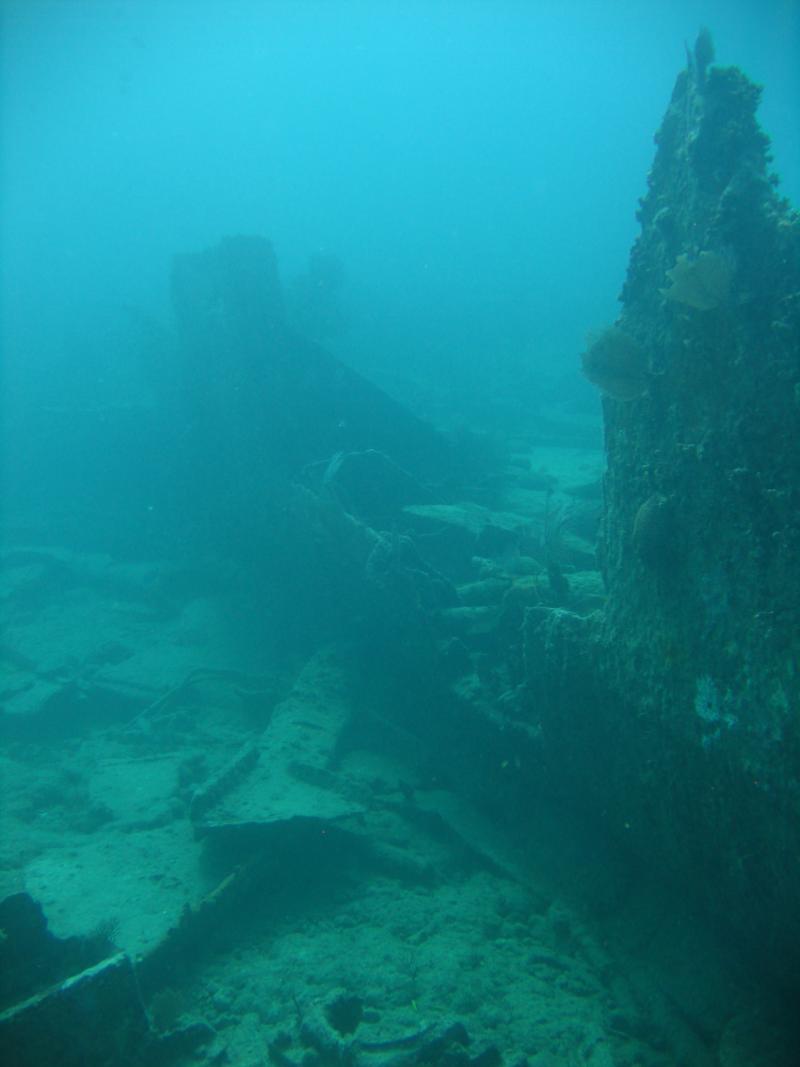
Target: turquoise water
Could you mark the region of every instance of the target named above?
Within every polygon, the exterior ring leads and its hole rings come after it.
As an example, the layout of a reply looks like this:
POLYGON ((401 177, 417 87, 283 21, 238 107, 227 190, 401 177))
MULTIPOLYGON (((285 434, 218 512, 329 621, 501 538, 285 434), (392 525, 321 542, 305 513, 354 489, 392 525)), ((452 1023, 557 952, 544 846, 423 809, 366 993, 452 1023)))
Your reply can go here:
MULTIPOLYGON (((700 26, 710 26, 717 58, 765 86, 759 113, 783 197, 800 200, 798 129, 800 10, 796 3, 94 3, 9 0, 2 9, 3 427, 0 923, 0 1052, 9 1064, 275 1063, 279 1067, 523 1067, 791 1066, 794 1060, 792 923, 774 925, 776 943, 753 945, 747 931, 763 922, 753 887, 770 883, 777 900, 792 900, 797 872, 752 852, 753 828, 773 804, 794 856, 793 688, 777 681, 740 695, 710 666, 685 681, 680 666, 701 653, 676 630, 637 647, 608 574, 633 575, 645 606, 673 586, 682 555, 670 539, 676 500, 661 497, 658 451, 644 473, 619 411, 658 393, 663 353, 730 338, 760 313, 732 251, 689 249, 653 285, 664 352, 625 345, 621 367, 580 365, 584 349, 613 360, 620 300, 659 127, 700 26), (676 719, 655 724, 680 758, 623 768, 601 748, 626 704, 589 699, 585 656, 606 641, 629 678, 658 639, 676 719), (700 796, 699 826, 745 767, 737 869, 691 863, 683 800, 700 796), (614 543, 614 487, 641 476, 647 499, 633 501, 623 562, 596 549, 614 543), (779 756, 786 780, 762 782, 738 744, 779 756), (715 276, 701 295, 698 270, 715 276)), ((708 561, 696 594, 732 662, 752 654, 736 605, 748 600, 719 559, 708 561)), ((769 523, 794 490, 784 463, 761 505, 738 459, 735 525, 769 523)), ((794 656, 791 611, 777 614, 752 669, 794 656)), ((636 693, 628 735, 647 739, 658 698, 636 693)), ((789 425, 799 369, 788 359, 784 407, 758 418, 789 425)), ((770 357, 797 331, 789 293, 770 357)), ((713 436, 696 433, 679 454, 716 456, 713 436)), ((799 269, 788 252, 778 280, 799 269)), ((699 50, 688 65, 703 85, 699 50)))

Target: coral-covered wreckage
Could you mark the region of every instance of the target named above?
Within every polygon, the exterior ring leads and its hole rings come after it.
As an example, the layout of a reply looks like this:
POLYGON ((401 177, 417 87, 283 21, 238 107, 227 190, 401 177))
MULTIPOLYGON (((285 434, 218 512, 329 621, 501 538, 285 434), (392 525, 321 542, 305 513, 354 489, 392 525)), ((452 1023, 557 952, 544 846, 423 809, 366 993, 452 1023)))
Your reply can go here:
MULTIPOLYGON (((533 898, 531 870, 565 854, 560 828, 575 829, 575 859, 559 868, 562 883, 593 882, 599 866, 625 872, 610 912, 626 913, 633 883, 644 870, 650 900, 682 900, 768 987, 795 993, 800 972, 800 223, 768 172, 768 142, 755 119, 760 91, 737 69, 710 66, 710 39, 703 34, 679 76, 659 134, 617 322, 595 337, 582 360, 587 377, 602 390, 607 451, 598 555, 604 591, 593 554, 597 518, 597 479, 576 489, 574 512, 551 499, 552 478, 528 467, 490 468, 496 458, 458 447, 307 338, 286 313, 272 248, 260 237, 228 238, 212 250, 177 257, 172 286, 180 346, 168 437, 155 440, 160 455, 170 455, 161 486, 179 544, 200 548, 198 569, 243 620, 247 646, 272 643, 292 666, 263 677, 236 662, 196 662, 192 633, 208 625, 206 614, 186 630, 184 681, 158 671, 158 614, 147 614, 142 637, 145 667, 110 637, 82 675, 49 670, 44 713, 7 714, 11 738, 59 742, 84 723, 116 727, 114 758, 92 765, 91 842, 97 821, 124 829, 101 840, 130 868, 130 849, 139 847, 121 921, 132 925, 93 941, 49 936, 41 909, 25 892, 0 901, 0 1050, 10 1063, 169 1063, 209 1047, 207 1062, 228 1060, 236 1018, 224 1005, 210 1022, 181 1023, 181 992, 195 966, 228 943, 259 948, 258 924, 281 904, 272 887, 338 886, 343 881, 425 889, 405 894, 406 902, 431 900, 450 870, 467 862, 533 898), (92 1039, 97 1011, 105 1013, 97 1042, 92 1039)), ((767 1060, 751 1015, 697 1005, 695 975, 716 951, 701 952, 683 926, 683 962, 692 979, 663 989, 613 967, 598 939, 578 938, 559 906, 531 903, 504 936, 492 932, 491 908, 482 894, 475 905, 481 922, 456 967, 463 987, 468 956, 486 973, 490 955, 525 946, 541 926, 553 945, 525 947, 520 982, 546 968, 535 993, 523 994, 520 1028, 542 1010, 533 1043, 546 1058, 549 991, 574 995, 558 1056, 534 1062, 711 1064, 757 1062, 740 1053, 745 1041, 767 1060), (581 1058, 576 1037, 587 1004, 600 1004, 581 1058)), ((419 1017, 417 985, 432 977, 421 967, 407 993, 328 991, 328 1008, 298 1001, 292 984, 306 965, 291 937, 285 984, 291 1005, 256 1026, 260 1059, 279 1066, 496 1067, 501 1055, 527 1063, 503 1029, 502 1007, 492 1016, 491 1044, 468 1051, 466 1029, 439 996, 430 996, 419 1017)), ((132 582, 158 591, 163 613, 186 579, 165 564, 116 576, 114 598, 132 582)), ((15 562, 71 574, 73 556, 26 551, 15 562)), ((428 934, 413 911, 396 950, 421 952, 428 934)), ((82 866, 53 847, 41 888, 82 866)), ((125 484, 133 526, 158 487, 125 484)), ((380 938, 393 938, 393 896, 380 896, 380 938)), ((108 588, 112 567, 103 557, 86 557, 108 588)), ((273 940, 251 972, 272 974, 273 940)), ((492 997, 519 981, 504 969, 492 997)), ((40 691, 20 682, 18 704, 40 691)), ((603 910, 591 886, 583 887, 595 913, 603 910)))
MULTIPOLYGON (((656 139, 657 152, 638 214, 642 230, 632 250, 615 336, 632 338, 622 350, 647 352, 647 387, 639 389, 640 372, 629 373, 624 388, 607 388, 603 403, 607 462, 599 555, 608 595, 604 611, 586 620, 551 611, 531 610, 525 623, 530 714, 542 722, 549 785, 562 796, 587 798, 609 831, 624 838, 687 894, 700 894, 709 913, 789 984, 796 982, 800 941, 800 533, 800 218, 778 194, 769 168, 768 140, 755 121, 760 92, 737 68, 707 67, 701 42, 680 76, 656 139)), ((604 388, 590 349, 589 376, 604 388)))

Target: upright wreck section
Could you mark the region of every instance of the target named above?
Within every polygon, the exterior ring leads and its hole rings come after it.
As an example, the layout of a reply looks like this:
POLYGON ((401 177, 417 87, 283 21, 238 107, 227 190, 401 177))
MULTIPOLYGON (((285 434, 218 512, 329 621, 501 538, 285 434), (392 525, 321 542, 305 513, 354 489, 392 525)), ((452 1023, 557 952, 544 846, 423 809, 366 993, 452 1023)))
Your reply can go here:
POLYGON ((583 620, 563 612, 530 609, 526 622, 526 664, 532 706, 539 708, 551 789, 584 800, 620 836, 659 867, 787 975, 800 956, 800 568, 800 219, 778 192, 770 171, 769 141, 755 120, 760 91, 739 69, 712 67, 710 37, 701 32, 656 136, 657 152, 639 213, 642 229, 631 254, 619 321, 592 343, 584 358, 586 375, 602 388, 607 464, 600 560, 608 595, 604 614, 583 620))

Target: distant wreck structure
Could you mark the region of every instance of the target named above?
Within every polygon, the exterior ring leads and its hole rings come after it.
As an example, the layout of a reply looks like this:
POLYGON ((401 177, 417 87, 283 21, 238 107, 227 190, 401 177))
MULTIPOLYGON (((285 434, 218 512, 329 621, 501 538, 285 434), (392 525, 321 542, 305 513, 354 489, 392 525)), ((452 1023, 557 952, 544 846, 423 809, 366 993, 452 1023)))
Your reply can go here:
POLYGON ((642 229, 631 254, 619 321, 584 360, 589 377, 602 388, 607 460, 599 557, 608 595, 604 611, 584 619, 555 609, 529 608, 525 624, 526 670, 531 712, 541 724, 549 789, 566 799, 582 798, 611 834, 654 863, 666 881, 702 905, 780 981, 795 983, 800 953, 800 516, 800 217, 779 194, 770 168, 769 141, 755 120, 761 90, 736 68, 711 67, 711 38, 704 30, 677 82, 656 139, 656 156, 638 214, 642 229), (647 352, 647 381, 637 357, 647 352))
POLYGON ((171 284, 179 341, 181 442, 177 464, 181 514, 190 517, 192 540, 237 561, 252 600, 251 613, 259 618, 268 599, 283 641, 299 640, 305 646, 339 631, 347 619, 363 614, 374 598, 374 584, 365 576, 385 547, 378 534, 344 509, 356 510, 356 495, 371 522, 403 504, 430 499, 425 478, 445 479, 453 469, 452 449, 437 431, 316 343, 297 332, 287 313, 272 243, 258 235, 235 235, 206 250, 175 256, 171 284))
POLYGON ((215 247, 174 257, 171 285, 172 299, 179 331, 185 419, 195 447, 207 450, 202 464, 192 455, 208 498, 212 489, 224 499, 236 494, 247 511, 266 486, 297 475, 310 463, 327 461, 332 454, 368 448, 379 449, 413 471, 447 469, 449 454, 442 437, 389 396, 291 327, 272 245, 266 238, 250 235, 224 237, 215 247))

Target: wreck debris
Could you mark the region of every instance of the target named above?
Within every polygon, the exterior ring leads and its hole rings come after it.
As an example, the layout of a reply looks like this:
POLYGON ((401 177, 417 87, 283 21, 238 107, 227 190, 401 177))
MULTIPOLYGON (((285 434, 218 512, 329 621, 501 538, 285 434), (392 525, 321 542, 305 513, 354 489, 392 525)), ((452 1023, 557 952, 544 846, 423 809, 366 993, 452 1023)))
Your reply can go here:
POLYGON ((6 1063, 13 1063, 20 1067, 31 1067, 43 1063, 58 1063, 68 1067, 99 1067, 107 1062, 132 1063, 134 1050, 155 1053, 155 1043, 139 993, 132 960, 121 952, 6 1010, 0 1016, 0 1053, 6 1063), (98 1026, 99 1019, 105 1020, 106 1026, 98 1026))

